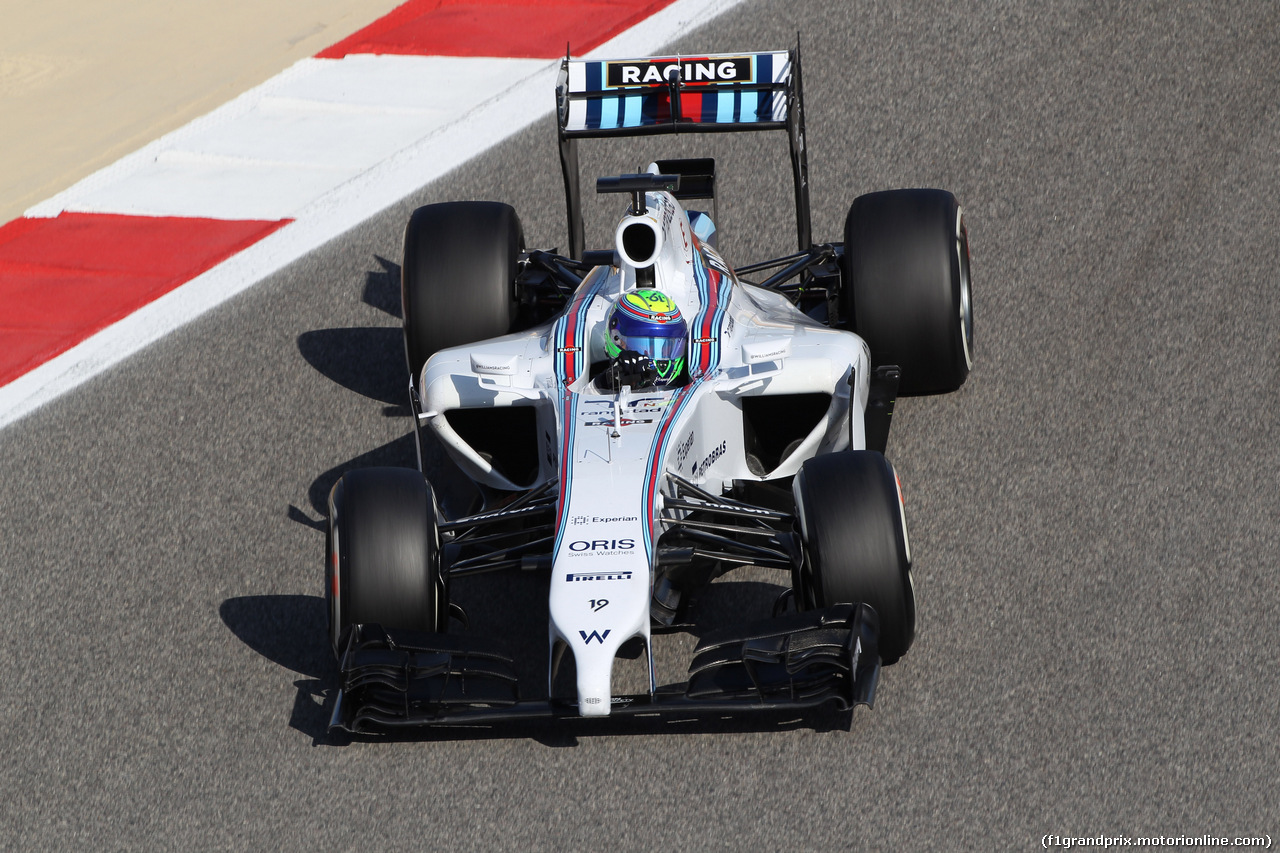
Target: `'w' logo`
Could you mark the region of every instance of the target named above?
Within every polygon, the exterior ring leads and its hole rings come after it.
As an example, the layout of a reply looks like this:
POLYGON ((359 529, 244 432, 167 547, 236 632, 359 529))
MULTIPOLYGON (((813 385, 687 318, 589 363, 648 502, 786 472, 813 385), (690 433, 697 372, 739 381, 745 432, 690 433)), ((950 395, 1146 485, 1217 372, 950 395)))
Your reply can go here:
POLYGON ((601 633, 593 630, 590 634, 584 631, 579 631, 580 634, 584 641, 584 643, 589 645, 593 640, 603 644, 604 639, 605 639, 611 631, 607 629, 601 633))

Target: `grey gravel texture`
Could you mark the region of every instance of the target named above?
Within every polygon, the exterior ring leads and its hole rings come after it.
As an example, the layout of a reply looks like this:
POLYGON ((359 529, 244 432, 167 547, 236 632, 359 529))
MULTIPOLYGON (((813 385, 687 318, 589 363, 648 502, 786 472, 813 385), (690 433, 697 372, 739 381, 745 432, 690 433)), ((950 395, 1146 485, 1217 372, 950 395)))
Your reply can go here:
MULTIPOLYGON (((517 206, 531 245, 564 245, 563 206, 550 117, 54 404, 0 433, 0 670, 8 674, 0 700, 0 847, 11 849, 575 849, 1030 849, 1045 835, 1280 834, 1277 648, 1280 362, 1280 50, 1280 7, 1271 2, 822 2, 750 2, 672 46, 698 53, 803 45, 815 238, 839 240, 846 208, 857 193, 899 186, 944 186, 963 201, 972 237, 978 364, 959 394, 901 401, 888 448, 904 484, 920 610, 916 647, 882 677, 875 711, 857 710, 850 730, 815 721, 539 726, 336 744, 324 731, 337 677, 325 643, 321 578, 323 497, 342 469, 367 464, 413 464, 397 316, 402 226, 414 205, 447 199, 502 199, 517 206)), ((790 251, 793 238, 785 137, 762 135, 584 145, 583 175, 625 172, 656 157, 711 150, 721 158, 723 251, 738 263, 790 251)), ((458 586, 480 629, 510 623, 537 674, 545 609, 536 580, 489 578, 458 586)), ((707 608, 766 608, 782 578, 755 570, 717 583, 707 608)), ((589 243, 604 240, 614 208, 590 198, 589 243)))

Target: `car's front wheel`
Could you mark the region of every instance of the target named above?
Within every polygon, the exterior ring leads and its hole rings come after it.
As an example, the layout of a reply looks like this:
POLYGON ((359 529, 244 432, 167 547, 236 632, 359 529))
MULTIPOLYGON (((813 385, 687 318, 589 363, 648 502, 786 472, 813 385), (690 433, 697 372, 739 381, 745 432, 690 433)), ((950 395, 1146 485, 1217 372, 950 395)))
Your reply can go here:
POLYGON ((841 603, 866 603, 875 608, 880 620, 879 650, 884 665, 895 663, 911 646, 915 631, 915 603, 904 514, 896 475, 888 461, 875 451, 848 451, 819 456, 806 461, 792 482, 805 557, 794 578, 794 592, 801 609, 823 608, 841 603))
POLYGON ((441 567, 437 507, 432 487, 417 470, 404 468, 372 468, 349 471, 334 485, 329 498, 329 522, 326 553, 326 596, 329 606, 329 635, 334 654, 340 658, 351 625, 374 623, 388 629, 402 628, 428 632, 442 632, 447 622, 448 602, 447 578, 441 567))

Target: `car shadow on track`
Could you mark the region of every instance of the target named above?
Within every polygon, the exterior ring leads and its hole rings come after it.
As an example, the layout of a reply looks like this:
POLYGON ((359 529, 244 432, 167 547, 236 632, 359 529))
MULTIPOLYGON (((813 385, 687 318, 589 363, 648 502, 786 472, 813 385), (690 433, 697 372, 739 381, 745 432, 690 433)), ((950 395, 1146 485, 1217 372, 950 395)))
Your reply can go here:
POLYGON ((327 642, 327 621, 326 602, 322 597, 302 595, 259 595, 226 599, 219 607, 219 616, 232 633, 254 651, 272 662, 305 677, 293 683, 298 690, 290 720, 292 727, 312 737, 315 744, 328 742, 327 727, 338 685, 338 671, 327 642))
MULTIPOLYGON (((388 405, 383 414, 389 417, 410 416, 407 398, 408 377, 402 331, 399 326, 385 327, 356 327, 313 330, 297 336, 297 347, 304 359, 321 374, 345 388, 388 405)), ((400 265, 375 255, 380 270, 367 272, 363 302, 397 319, 401 318, 400 265)))
POLYGON ((362 297, 365 303, 398 319, 403 318, 401 299, 401 265, 377 255, 373 256, 381 269, 366 272, 366 282, 362 297))
POLYGON ((305 360, 322 375, 341 386, 376 401, 386 404, 385 415, 389 417, 410 416, 410 410, 407 402, 408 374, 404 359, 404 346, 401 329, 393 327, 354 327, 314 330, 298 335, 297 348, 305 360))

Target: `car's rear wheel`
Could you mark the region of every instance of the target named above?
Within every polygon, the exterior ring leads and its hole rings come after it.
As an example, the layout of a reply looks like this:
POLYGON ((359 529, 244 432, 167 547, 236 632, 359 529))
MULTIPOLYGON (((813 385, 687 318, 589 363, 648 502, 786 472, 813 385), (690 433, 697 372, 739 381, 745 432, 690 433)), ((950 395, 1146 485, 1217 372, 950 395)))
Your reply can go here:
POLYGON ((961 208, 952 193, 933 189, 913 189, 878 192, 857 197, 846 218, 840 308, 844 325, 868 341, 874 366, 897 364, 902 372, 898 392, 902 396, 942 393, 958 389, 966 380, 973 362, 973 323, 968 236, 961 208))
POLYGON ((903 511, 896 475, 887 460, 875 451, 850 451, 819 456, 805 462, 792 483, 805 557, 793 581, 798 605, 804 609, 820 608, 842 603, 866 603, 875 608, 880 620, 879 654, 886 665, 896 661, 911 647, 915 630, 915 602, 910 570, 910 556, 903 511))
POLYGON ((447 622, 448 602, 447 578, 441 568, 437 507, 432 487, 418 471, 405 468, 369 468, 347 472, 330 492, 326 561, 326 597, 329 604, 330 641, 336 656, 340 657, 351 625, 375 623, 389 629, 399 628, 430 632, 443 632, 447 622))
POLYGON ((499 202, 465 202, 430 204, 414 211, 406 228, 402 272, 402 301, 406 354, 409 370, 415 384, 427 359, 438 350, 495 337, 511 331, 519 313, 515 281, 523 240, 522 227, 513 207, 499 202))

